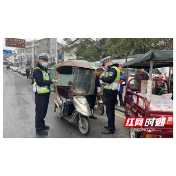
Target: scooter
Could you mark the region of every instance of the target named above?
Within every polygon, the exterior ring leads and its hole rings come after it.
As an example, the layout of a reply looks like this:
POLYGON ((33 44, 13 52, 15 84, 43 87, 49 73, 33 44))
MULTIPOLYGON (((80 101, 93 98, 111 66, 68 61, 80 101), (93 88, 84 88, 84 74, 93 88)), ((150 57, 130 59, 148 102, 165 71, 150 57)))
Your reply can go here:
POLYGON ((78 124, 80 132, 84 135, 88 134, 90 130, 90 126, 88 118, 92 115, 89 105, 86 98, 83 96, 84 92, 84 90, 80 88, 81 89, 76 89, 75 91, 71 90, 65 90, 65 92, 69 92, 67 96, 67 94, 60 95, 55 98, 55 110, 60 118, 64 118, 65 119, 69 122, 73 124, 78 124), (75 95, 76 92, 76 97, 75 95), (80 93, 80 97, 79 95, 80 93))

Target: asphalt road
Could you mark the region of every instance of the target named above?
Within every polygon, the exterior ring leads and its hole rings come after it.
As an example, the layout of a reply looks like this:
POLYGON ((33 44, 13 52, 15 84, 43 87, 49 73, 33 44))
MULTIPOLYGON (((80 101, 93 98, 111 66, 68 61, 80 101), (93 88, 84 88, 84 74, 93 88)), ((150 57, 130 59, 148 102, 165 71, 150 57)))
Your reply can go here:
POLYGON ((125 118, 121 112, 116 111, 116 117, 115 121, 116 129, 115 134, 107 135, 101 134, 101 131, 105 131, 104 126, 107 125, 107 119, 106 114, 102 116, 95 112, 95 116, 97 116, 97 120, 90 119, 90 130, 89 134, 85 136, 80 133, 77 125, 70 124, 70 123, 63 119, 60 119, 54 111, 54 98, 56 97, 56 93, 52 92, 50 96, 50 101, 46 118, 45 119, 46 125, 50 125, 50 128, 48 136, 40 136, 36 135, 35 130, 35 97, 30 81, 26 79, 26 76, 22 76, 18 73, 7 70, 3 70, 3 137, 6 138, 128 138, 129 136, 128 132, 128 128, 123 128, 124 124, 125 118))

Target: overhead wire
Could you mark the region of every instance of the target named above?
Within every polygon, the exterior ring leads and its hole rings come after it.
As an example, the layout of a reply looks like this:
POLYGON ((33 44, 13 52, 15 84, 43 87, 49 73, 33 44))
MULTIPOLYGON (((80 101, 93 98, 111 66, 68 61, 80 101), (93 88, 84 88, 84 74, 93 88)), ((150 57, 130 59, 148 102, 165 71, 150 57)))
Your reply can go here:
POLYGON ((72 44, 81 39, 79 38, 77 38, 77 39, 73 41, 65 46, 58 50, 59 51, 72 44))

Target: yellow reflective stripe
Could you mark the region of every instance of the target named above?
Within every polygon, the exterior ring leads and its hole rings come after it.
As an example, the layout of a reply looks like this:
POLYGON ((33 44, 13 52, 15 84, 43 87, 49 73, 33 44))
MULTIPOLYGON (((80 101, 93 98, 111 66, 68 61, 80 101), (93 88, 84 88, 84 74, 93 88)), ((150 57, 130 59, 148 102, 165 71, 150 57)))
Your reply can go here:
POLYGON ((109 87, 104 86, 104 89, 109 89, 109 87))
POLYGON ((42 90, 36 93, 40 93, 38 94, 43 93, 49 93, 50 91, 50 89, 46 89, 48 90, 42 90))
POLYGON ((112 68, 115 68, 117 72, 117 76, 114 82, 118 82, 119 84, 120 76, 120 69, 116 68, 118 67, 113 66, 112 68))
POLYGON ((42 71, 43 75, 43 80, 48 81, 46 80, 50 80, 49 77, 49 76, 47 72, 46 72, 42 70, 38 67, 34 68, 36 69, 40 69, 42 71), (44 74, 47 74, 48 76, 47 78, 44 78, 44 74))
MULTIPOLYGON (((116 68, 118 67, 113 66, 112 68, 115 68, 117 72, 117 75, 114 81, 112 81, 118 84, 120 80, 120 69, 116 68)), ((110 86, 112 83, 108 86, 106 85, 105 84, 104 89, 108 89, 111 90, 110 87, 110 86)), ((106 77, 110 76, 109 75, 109 72, 106 72, 106 77)), ((116 88, 116 90, 117 90, 117 89, 116 88)))
MULTIPOLYGON (((34 68, 36 69, 40 69, 42 71, 43 75, 43 81, 48 81, 49 79, 50 81, 49 76, 47 72, 46 72, 42 70, 38 67, 34 68), (44 78, 44 74, 47 74, 48 76, 47 78, 44 78)), ((37 93, 40 93, 38 94, 43 93, 48 93, 52 90, 48 89, 47 89, 45 90, 37 91, 37 93)), ((34 78, 34 82, 37 82, 35 80, 34 78)))

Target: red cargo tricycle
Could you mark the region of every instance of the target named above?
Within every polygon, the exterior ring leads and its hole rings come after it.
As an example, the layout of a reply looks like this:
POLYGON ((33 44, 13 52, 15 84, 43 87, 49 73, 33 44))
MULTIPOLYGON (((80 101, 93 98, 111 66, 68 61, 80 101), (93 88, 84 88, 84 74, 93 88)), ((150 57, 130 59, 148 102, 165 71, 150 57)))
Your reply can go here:
POLYGON ((173 66, 173 51, 169 51, 163 50, 159 51, 158 50, 154 51, 151 51, 143 56, 131 61, 125 63, 121 67, 138 68, 150 68, 149 80, 143 79, 136 79, 134 78, 128 81, 126 88, 126 92, 124 100, 125 117, 134 117, 139 118, 141 117, 155 119, 165 118, 164 122, 164 126, 155 126, 154 128, 152 124, 148 126, 147 130, 143 128, 138 128, 130 127, 129 134, 131 138, 173 138, 173 102, 171 98, 169 82, 163 79, 152 79, 152 69, 155 68, 165 67, 169 67, 173 66), (164 85, 164 89, 159 86, 161 81, 164 85))

